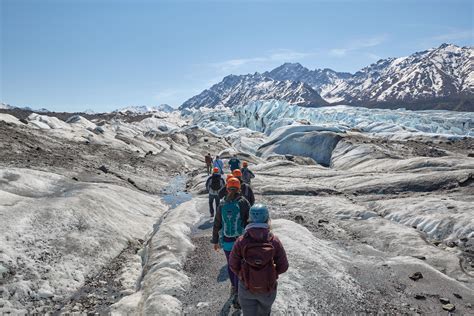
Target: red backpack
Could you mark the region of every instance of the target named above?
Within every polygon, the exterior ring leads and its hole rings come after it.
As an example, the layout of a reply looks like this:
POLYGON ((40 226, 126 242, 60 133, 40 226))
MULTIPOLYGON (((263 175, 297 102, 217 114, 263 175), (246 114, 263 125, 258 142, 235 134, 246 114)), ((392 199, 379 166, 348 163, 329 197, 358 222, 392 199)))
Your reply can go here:
MULTIPOLYGON (((277 274, 274 262, 275 249, 273 245, 273 235, 269 234, 267 242, 256 242, 252 240, 249 243, 245 244, 242 250, 242 265, 241 276, 246 287, 249 291, 255 294, 268 293, 272 291, 276 288, 277 274)), ((247 235, 243 238, 249 238, 247 235)))

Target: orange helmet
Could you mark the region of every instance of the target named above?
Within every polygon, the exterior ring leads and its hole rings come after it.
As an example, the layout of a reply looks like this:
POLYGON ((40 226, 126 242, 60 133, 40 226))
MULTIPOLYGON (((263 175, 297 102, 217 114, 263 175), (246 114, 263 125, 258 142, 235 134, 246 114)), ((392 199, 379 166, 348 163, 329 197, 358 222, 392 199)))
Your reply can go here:
POLYGON ((233 177, 229 178, 227 182, 226 187, 229 190, 235 190, 239 191, 241 187, 240 181, 236 178, 233 177))
POLYGON ((232 173, 234 177, 242 177, 242 173, 240 169, 234 169, 232 173))
POLYGON ((218 167, 214 167, 213 169, 213 173, 218 173, 219 172, 219 168, 218 167))
POLYGON ((234 175, 232 174, 227 174, 226 179, 227 182, 229 179, 234 177, 234 175))
POLYGON ((248 162, 246 161, 243 162, 243 167, 247 167, 248 166, 248 162))

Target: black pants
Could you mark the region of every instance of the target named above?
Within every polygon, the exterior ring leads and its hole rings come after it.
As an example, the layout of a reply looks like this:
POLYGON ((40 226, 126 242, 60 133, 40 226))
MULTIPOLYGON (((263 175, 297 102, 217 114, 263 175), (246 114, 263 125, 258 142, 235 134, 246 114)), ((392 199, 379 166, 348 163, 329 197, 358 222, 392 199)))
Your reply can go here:
POLYGON ((238 293, 239 301, 242 310, 243 316, 265 316, 270 315, 272 305, 276 298, 277 292, 276 290, 268 293, 262 294, 254 294, 248 291, 243 284, 243 282, 239 282, 239 288, 238 293))
POLYGON ((211 216, 214 216, 215 212, 214 210, 215 210, 216 209, 217 210, 218 205, 219 207, 220 200, 218 195, 211 195, 210 193, 209 198, 209 204, 210 212, 211 216), (214 202, 215 200, 216 208, 214 209, 214 208, 214 202))

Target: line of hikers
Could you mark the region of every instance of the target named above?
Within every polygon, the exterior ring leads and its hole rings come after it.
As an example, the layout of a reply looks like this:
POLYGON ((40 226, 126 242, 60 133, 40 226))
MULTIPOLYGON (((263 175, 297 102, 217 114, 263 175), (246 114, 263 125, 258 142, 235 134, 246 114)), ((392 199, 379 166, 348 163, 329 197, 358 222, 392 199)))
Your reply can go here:
POLYGON ((212 175, 206 180, 206 187, 209 193, 209 205, 211 217, 215 217, 211 242, 216 250, 223 249, 227 260, 230 283, 233 308, 241 309, 244 316, 269 315, 277 293, 277 280, 279 275, 288 270, 288 262, 284 248, 280 241, 271 231, 269 211, 266 205, 260 204, 255 204, 255 197, 250 184, 255 175, 248 167, 248 163, 244 161, 241 169, 239 159, 234 155, 229 161, 229 168, 231 172, 224 181, 223 176, 223 164, 218 155, 213 161, 212 175), (214 202, 216 206, 216 212, 214 212, 214 202))

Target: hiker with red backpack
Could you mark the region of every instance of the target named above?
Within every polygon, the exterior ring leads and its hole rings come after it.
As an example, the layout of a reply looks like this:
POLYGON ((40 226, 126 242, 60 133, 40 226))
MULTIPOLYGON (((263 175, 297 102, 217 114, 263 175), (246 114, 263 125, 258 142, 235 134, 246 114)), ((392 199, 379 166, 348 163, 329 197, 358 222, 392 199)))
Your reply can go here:
POLYGON ((213 164, 213 160, 211 154, 209 153, 205 156, 205 160, 207 173, 209 176, 211 173, 213 164))
POLYGON ((256 204, 250 208, 249 215, 249 223, 245 229, 245 233, 237 239, 230 254, 229 263, 231 270, 239 276, 240 281, 238 287, 238 299, 244 316, 266 315, 270 315, 272 305, 275 300, 277 292, 277 280, 279 275, 287 271, 288 267, 288 262, 285 250, 281 242, 270 230, 268 208, 262 204, 256 204))
POLYGON ((224 180, 221 176, 219 172, 219 168, 215 167, 213 170, 213 174, 207 179, 206 184, 206 188, 209 193, 209 202, 210 216, 214 218, 214 202, 216 205, 216 210, 219 205, 221 197, 222 192, 224 192, 225 184, 224 180))
MULTIPOLYGON (((229 256, 235 241, 243 233, 248 221, 250 207, 249 203, 240 193, 241 184, 239 180, 233 177, 228 179, 226 185, 227 195, 218 206, 214 222, 211 244, 214 244, 214 248, 217 252, 221 248, 223 249, 228 263, 229 263, 229 256)), ((234 308, 239 309, 240 307, 238 301, 237 290, 238 292, 238 278, 228 266, 228 272, 231 284, 231 294, 233 297, 233 304, 234 308)))
POLYGON ((241 183, 241 193, 249 202, 251 206, 254 205, 255 201, 255 197, 253 191, 250 186, 249 184, 243 182, 242 177, 242 173, 240 169, 234 169, 232 173, 235 178, 239 179, 239 180, 241 183))

